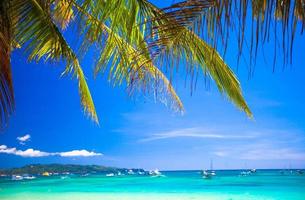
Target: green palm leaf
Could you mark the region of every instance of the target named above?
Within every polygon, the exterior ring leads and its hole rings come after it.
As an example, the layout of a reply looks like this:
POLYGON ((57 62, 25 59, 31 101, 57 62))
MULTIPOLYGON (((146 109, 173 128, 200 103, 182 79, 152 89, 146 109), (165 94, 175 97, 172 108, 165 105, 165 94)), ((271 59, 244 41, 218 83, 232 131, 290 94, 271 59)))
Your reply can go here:
MULTIPOLYGON (((200 20, 205 16, 208 21, 207 25, 210 39, 213 43, 213 31, 218 30, 213 16, 222 16, 220 9, 226 9, 229 1, 201 0, 196 1, 191 0, 178 3, 162 10, 145 0, 116 0, 108 1, 86 0, 79 1, 75 0, 3 0, 0 4, 0 51, 1 61, 0 88, 1 124, 6 121, 13 109, 14 101, 10 64, 10 53, 13 46, 23 46, 29 59, 37 61, 43 59, 56 62, 65 61, 67 65, 63 74, 72 73, 78 80, 78 86, 82 104, 86 113, 98 123, 98 119, 85 76, 80 65, 79 59, 92 47, 98 52, 95 73, 108 73, 109 80, 115 85, 126 85, 130 92, 139 91, 145 93, 150 90, 163 102, 178 110, 183 111, 183 106, 171 83, 162 72, 162 66, 173 70, 179 61, 185 61, 190 68, 191 73, 199 69, 208 74, 215 82, 220 92, 224 94, 251 117, 252 115, 242 95, 240 84, 232 71, 226 64, 211 43, 203 40, 198 36, 200 24, 200 20), (76 54, 65 40, 61 32, 71 24, 77 25, 80 31, 80 38, 83 43, 76 54)), ((286 15, 281 5, 276 15, 281 18, 286 15)), ((297 17, 302 18, 302 9, 296 9, 297 17)))
POLYGON ((71 22, 74 18, 74 13, 72 1, 66 0, 52 0, 50 4, 54 4, 54 8, 52 11, 52 15, 54 20, 62 29, 66 29, 71 22))
POLYGON ((9 14, 10 10, 10 1, 1 1, 0 4, 0 127, 2 128, 6 126, 9 117, 12 113, 14 109, 14 97, 13 84, 11 70, 10 58, 12 42, 12 28, 10 22, 9 14))
POLYGON ((85 77, 78 60, 74 52, 69 46, 56 26, 51 19, 49 9, 50 9, 49 4, 45 4, 45 1, 29 0, 23 0, 21 1, 15 0, 13 6, 15 17, 19 17, 19 21, 16 25, 16 33, 15 37, 19 44, 25 47, 26 51, 29 55, 29 60, 34 60, 38 61, 42 58, 45 58, 46 60, 59 61, 63 59, 67 62, 67 66, 65 72, 73 72, 74 76, 79 80, 78 85, 81 98, 81 102, 84 108, 85 112, 97 122, 98 120, 93 101, 87 85, 85 77))
MULTIPOLYGON (((194 71, 198 66, 202 69, 203 73, 208 73, 215 82, 220 92, 225 93, 232 102, 239 108, 246 112, 249 117, 253 116, 243 97, 241 90, 240 84, 232 71, 224 61, 216 50, 205 42, 195 34, 192 30, 188 29, 190 23, 196 15, 191 11, 192 15, 187 14, 188 10, 183 12, 167 13, 159 9, 152 4, 144 0, 138 0, 142 2, 142 9, 149 13, 153 13, 153 18, 150 19, 152 35, 146 40, 149 44, 150 51, 154 58, 155 59, 171 58, 165 63, 172 68, 176 65, 171 62, 176 59, 180 60, 184 60, 189 63, 189 65, 194 71)), ((202 6, 199 8, 207 8, 211 5, 205 3, 208 1, 194 1, 198 3, 203 2, 202 6)))
MULTIPOLYGON (((86 36, 84 42, 91 43, 95 43, 101 47, 100 53, 98 57, 95 69, 95 75, 101 72, 108 72, 109 80, 113 82, 114 85, 119 85, 126 83, 130 92, 137 90, 145 91, 153 89, 155 96, 164 103, 171 106, 174 110, 183 111, 183 105, 170 82, 166 77, 153 63, 150 57, 144 38, 142 30, 137 25, 137 20, 136 11, 134 13, 130 13, 126 6, 130 6, 137 10, 136 5, 129 5, 115 3, 117 12, 109 13, 106 20, 103 14, 102 20, 97 17, 101 15, 103 10, 107 10, 114 4, 108 5, 105 2, 94 6, 87 0, 87 4, 81 6, 75 4, 76 8, 84 15, 82 19, 85 23, 81 24, 81 29, 86 31, 82 33, 86 36), (106 26, 107 19, 113 21, 117 20, 121 22, 110 27, 106 26)), ((84 44, 86 47, 88 44, 84 44)))

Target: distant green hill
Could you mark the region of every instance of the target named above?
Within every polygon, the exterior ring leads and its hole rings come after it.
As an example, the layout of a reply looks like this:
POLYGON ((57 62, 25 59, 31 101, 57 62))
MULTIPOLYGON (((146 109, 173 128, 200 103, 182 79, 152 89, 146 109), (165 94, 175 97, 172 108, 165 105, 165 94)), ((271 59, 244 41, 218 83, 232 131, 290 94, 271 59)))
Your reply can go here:
POLYGON ((130 170, 135 173, 142 172, 146 172, 142 169, 130 169, 124 168, 108 167, 96 165, 84 165, 62 164, 49 164, 45 165, 41 164, 33 164, 31 165, 27 165, 23 167, 19 168, 5 169, 0 169, 0 175, 9 175, 26 174, 39 175, 45 172, 63 174, 68 172, 69 173, 77 174, 96 173, 116 173, 120 172, 122 173, 126 173, 130 170))

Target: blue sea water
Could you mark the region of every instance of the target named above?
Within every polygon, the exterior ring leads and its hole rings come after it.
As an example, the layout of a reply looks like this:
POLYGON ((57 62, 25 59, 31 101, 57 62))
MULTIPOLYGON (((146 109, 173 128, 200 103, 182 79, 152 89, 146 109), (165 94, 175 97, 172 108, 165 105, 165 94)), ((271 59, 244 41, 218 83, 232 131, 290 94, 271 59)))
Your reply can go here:
POLYGON ((305 175, 294 172, 287 171, 283 173, 279 170, 258 170, 257 172, 247 176, 240 176, 241 170, 218 170, 212 179, 203 179, 200 171, 169 171, 161 172, 165 177, 153 177, 145 175, 131 175, 107 177, 103 174, 86 176, 72 175, 64 178, 60 176, 43 177, 39 177, 33 180, 26 180, 14 181, 9 178, 0 178, 0 199, 3 200, 31 200, 52 200, 50 199, 66 200, 70 199, 77 200, 94 200, 101 199, 105 200, 124 199, 128 200, 135 199, 143 199, 147 200, 154 199, 178 199, 233 200, 296 200, 305 200, 305 175))

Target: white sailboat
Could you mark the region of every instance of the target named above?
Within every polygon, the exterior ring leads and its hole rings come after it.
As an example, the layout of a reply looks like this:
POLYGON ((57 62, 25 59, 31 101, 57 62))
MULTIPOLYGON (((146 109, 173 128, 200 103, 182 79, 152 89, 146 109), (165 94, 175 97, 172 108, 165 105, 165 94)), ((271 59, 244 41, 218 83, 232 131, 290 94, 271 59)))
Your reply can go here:
POLYGON ((213 161, 211 158, 210 166, 210 170, 204 170, 202 171, 202 175, 204 179, 210 179, 214 176, 216 176, 216 173, 213 169, 213 161))
POLYGON ((149 171, 149 175, 153 176, 154 177, 162 177, 163 176, 161 172, 157 169, 149 171))
POLYGON ((12 175, 12 180, 23 180, 23 177, 19 175, 12 175))

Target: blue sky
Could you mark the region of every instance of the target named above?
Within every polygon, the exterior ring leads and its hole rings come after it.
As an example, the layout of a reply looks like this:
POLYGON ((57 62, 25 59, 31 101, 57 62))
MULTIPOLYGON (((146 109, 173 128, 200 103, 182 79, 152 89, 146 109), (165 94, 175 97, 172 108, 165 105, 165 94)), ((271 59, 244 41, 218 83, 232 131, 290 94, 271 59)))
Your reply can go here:
POLYGON ((236 59, 236 47, 231 43, 225 60, 235 71, 240 79, 245 97, 254 114, 254 120, 247 119, 246 115, 233 106, 225 97, 219 94, 211 81, 211 89, 206 89, 202 79, 198 82, 196 91, 191 95, 188 87, 184 87, 184 81, 180 78, 175 79, 175 85, 185 107, 185 115, 180 115, 150 98, 138 97, 129 97, 124 87, 112 87, 106 77, 101 75, 94 81, 92 72, 93 64, 92 57, 86 56, 82 64, 88 77, 88 81, 100 120, 100 127, 85 117, 81 110, 77 88, 77 82, 70 77, 59 77, 64 68, 64 64, 28 63, 21 50, 15 51, 12 56, 13 77, 16 100, 16 111, 10 119, 9 127, 0 133, 0 167, 7 167, 18 166, 31 163, 55 163, 99 164, 122 167, 139 167, 147 169, 195 169, 208 168, 212 158, 215 168, 229 169, 234 168, 286 168, 290 167, 305 168, 305 96, 304 87, 305 61, 302 57, 305 42, 304 38, 296 37, 294 51, 293 64, 283 69, 280 56, 276 71, 272 73, 273 45, 265 46, 264 53, 268 63, 263 58, 262 48, 259 52, 254 76, 249 79, 245 63, 241 62, 237 72, 236 59), (25 157, 32 154, 37 157, 25 157))

